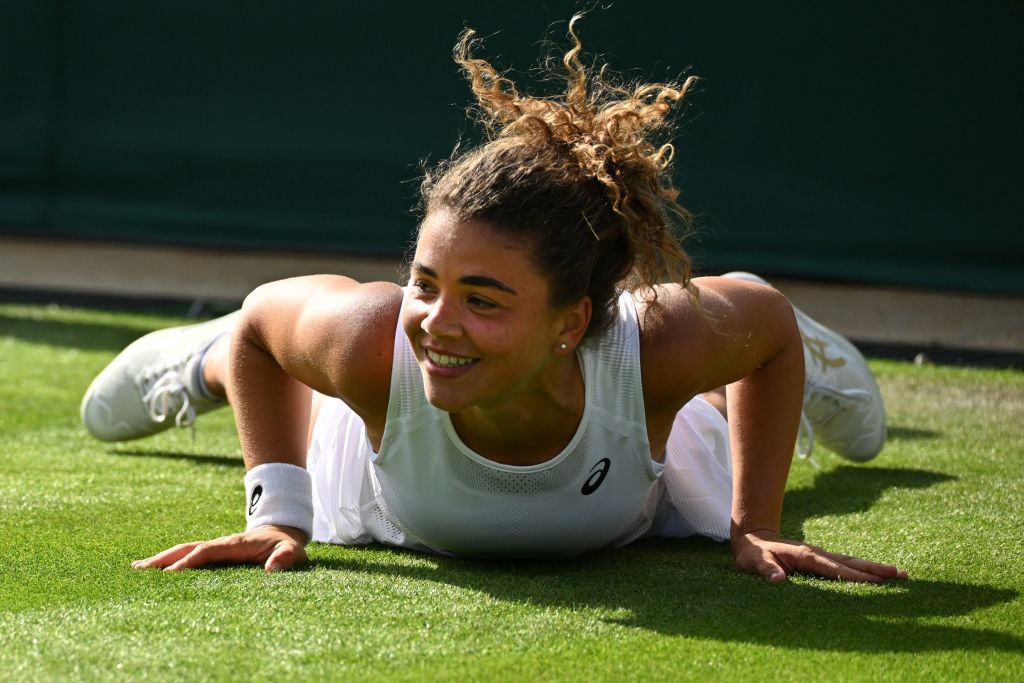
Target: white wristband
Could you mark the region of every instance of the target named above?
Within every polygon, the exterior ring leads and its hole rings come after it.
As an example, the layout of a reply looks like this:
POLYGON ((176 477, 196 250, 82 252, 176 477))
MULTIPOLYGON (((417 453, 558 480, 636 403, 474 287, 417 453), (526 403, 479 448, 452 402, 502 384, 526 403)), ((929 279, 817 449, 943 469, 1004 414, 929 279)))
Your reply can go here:
POLYGON ((313 517, 312 484, 309 472, 305 468, 283 463, 268 463, 252 468, 245 476, 247 531, 266 524, 293 527, 302 530, 309 540, 312 536, 313 517))

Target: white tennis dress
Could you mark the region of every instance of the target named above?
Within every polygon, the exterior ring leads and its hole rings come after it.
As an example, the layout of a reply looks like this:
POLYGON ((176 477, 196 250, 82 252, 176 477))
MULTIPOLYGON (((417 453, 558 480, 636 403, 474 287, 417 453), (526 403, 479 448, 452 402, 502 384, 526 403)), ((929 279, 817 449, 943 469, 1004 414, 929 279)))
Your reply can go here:
POLYGON ((468 448, 457 435, 449 414, 430 405, 424 394, 420 369, 401 326, 396 331, 388 414, 380 450, 374 453, 361 419, 340 400, 326 397, 318 414, 306 464, 312 475, 315 518, 313 540, 344 544, 360 544, 374 541, 431 552, 490 557, 569 556, 604 547, 624 545, 643 536, 686 536, 698 533, 722 541, 730 536, 731 474, 727 425, 722 415, 699 396, 680 409, 668 441, 664 465, 651 459, 641 383, 638 324, 632 297, 625 293, 619 300, 619 314, 611 328, 598 339, 585 343, 576 351, 585 384, 585 408, 578 429, 565 450, 539 465, 513 466, 490 461, 468 448))

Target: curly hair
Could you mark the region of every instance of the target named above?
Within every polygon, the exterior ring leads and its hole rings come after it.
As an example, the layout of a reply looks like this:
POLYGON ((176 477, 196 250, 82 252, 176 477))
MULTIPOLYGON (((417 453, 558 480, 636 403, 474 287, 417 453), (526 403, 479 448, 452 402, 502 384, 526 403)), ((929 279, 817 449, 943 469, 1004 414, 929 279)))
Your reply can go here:
POLYGON ((528 246, 541 273, 549 280, 551 306, 562 307, 589 295, 593 311, 587 338, 604 331, 615 317, 618 289, 645 290, 656 303, 655 284, 679 282, 696 298, 696 289, 691 283, 692 261, 681 245, 681 232, 692 224, 691 214, 676 202, 679 194, 670 181, 669 170, 675 154, 672 144, 655 145, 653 137, 672 132, 671 105, 679 103, 697 78, 690 76, 682 84, 636 83, 628 86, 612 84, 606 67, 588 71, 579 58, 583 47, 574 27, 583 13, 573 15, 567 31, 575 45, 561 58, 567 90, 556 98, 521 95, 513 82, 486 61, 472 56, 475 32, 466 28, 454 48, 454 59, 469 79, 476 101, 476 114, 488 133, 487 143, 464 153, 456 149, 452 157, 425 173, 421 186, 421 208, 425 214, 445 209, 461 222, 480 221, 528 246))

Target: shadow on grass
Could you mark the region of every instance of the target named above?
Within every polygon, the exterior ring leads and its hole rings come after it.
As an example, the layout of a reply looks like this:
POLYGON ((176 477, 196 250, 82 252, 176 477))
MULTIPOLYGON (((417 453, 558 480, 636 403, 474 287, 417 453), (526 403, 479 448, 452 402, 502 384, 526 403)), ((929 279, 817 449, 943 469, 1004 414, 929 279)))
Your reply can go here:
MULTIPOLYGON (((735 572, 728 545, 696 537, 682 540, 657 539, 564 561, 489 561, 431 556, 431 565, 401 566, 379 559, 379 550, 361 551, 314 545, 311 567, 386 575, 438 582, 483 593, 508 602, 569 609, 590 608, 629 614, 607 621, 664 634, 809 650, 876 652, 917 652, 991 649, 1020 652, 1024 641, 1015 635, 993 630, 920 622, 925 619, 956 617, 1018 599, 1019 592, 987 585, 913 579, 849 590, 835 583, 806 578, 775 586, 735 572)), ((814 487, 795 491, 788 495, 783 532, 792 534, 810 517, 866 511, 887 488, 924 488, 954 479, 948 475, 907 469, 842 467, 819 476, 814 487)))
POLYGON ((920 470, 893 468, 879 468, 844 465, 818 475, 811 486, 788 491, 785 498, 781 533, 791 538, 803 540, 803 524, 809 518, 839 515, 868 511, 886 490, 891 488, 912 489, 924 488, 956 479, 950 475, 920 470))
POLYGON ((187 461, 199 464, 244 467, 244 461, 236 455, 219 455, 187 453, 154 449, 119 449, 109 451, 113 455, 131 457, 151 457, 155 458, 187 461))
POLYGON ((102 324, 77 321, 38 320, 27 318, 21 318, 0 314, 0 337, 5 336, 14 337, 28 342, 52 346, 82 349, 87 351, 100 350, 117 352, 149 331, 138 327, 102 324))
POLYGON ((973 611, 1016 600, 1018 592, 989 586, 949 582, 912 580, 859 589, 851 594, 823 581, 807 579, 774 585, 734 572, 727 546, 702 539, 672 540, 659 538, 619 550, 597 553, 573 560, 551 562, 474 560, 432 557, 433 566, 397 566, 372 559, 315 557, 313 567, 431 581, 483 593, 499 600, 542 607, 628 612, 627 616, 606 618, 608 622, 670 635, 773 646, 791 649, 860 652, 918 652, 991 649, 1020 652, 1024 640, 1014 635, 993 630, 925 623, 919 620, 966 615, 973 611))
POLYGON ((889 440, 906 441, 932 439, 936 439, 942 437, 942 433, 934 430, 900 426, 896 426, 890 425, 887 431, 889 440))

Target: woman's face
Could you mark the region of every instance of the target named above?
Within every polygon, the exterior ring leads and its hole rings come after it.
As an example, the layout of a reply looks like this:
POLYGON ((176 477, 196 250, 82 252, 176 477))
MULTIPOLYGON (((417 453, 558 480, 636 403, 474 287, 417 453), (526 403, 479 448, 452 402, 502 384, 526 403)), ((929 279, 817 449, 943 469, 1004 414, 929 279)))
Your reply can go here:
POLYGON ((565 336, 566 313, 549 306, 549 284, 536 268, 527 250, 481 222, 459 223, 445 211, 430 213, 422 225, 410 274, 411 293, 405 300, 400 318, 421 368, 427 400, 439 408, 453 413, 472 406, 495 406, 525 396, 559 352, 561 341, 568 341, 571 350, 576 344, 565 336))

